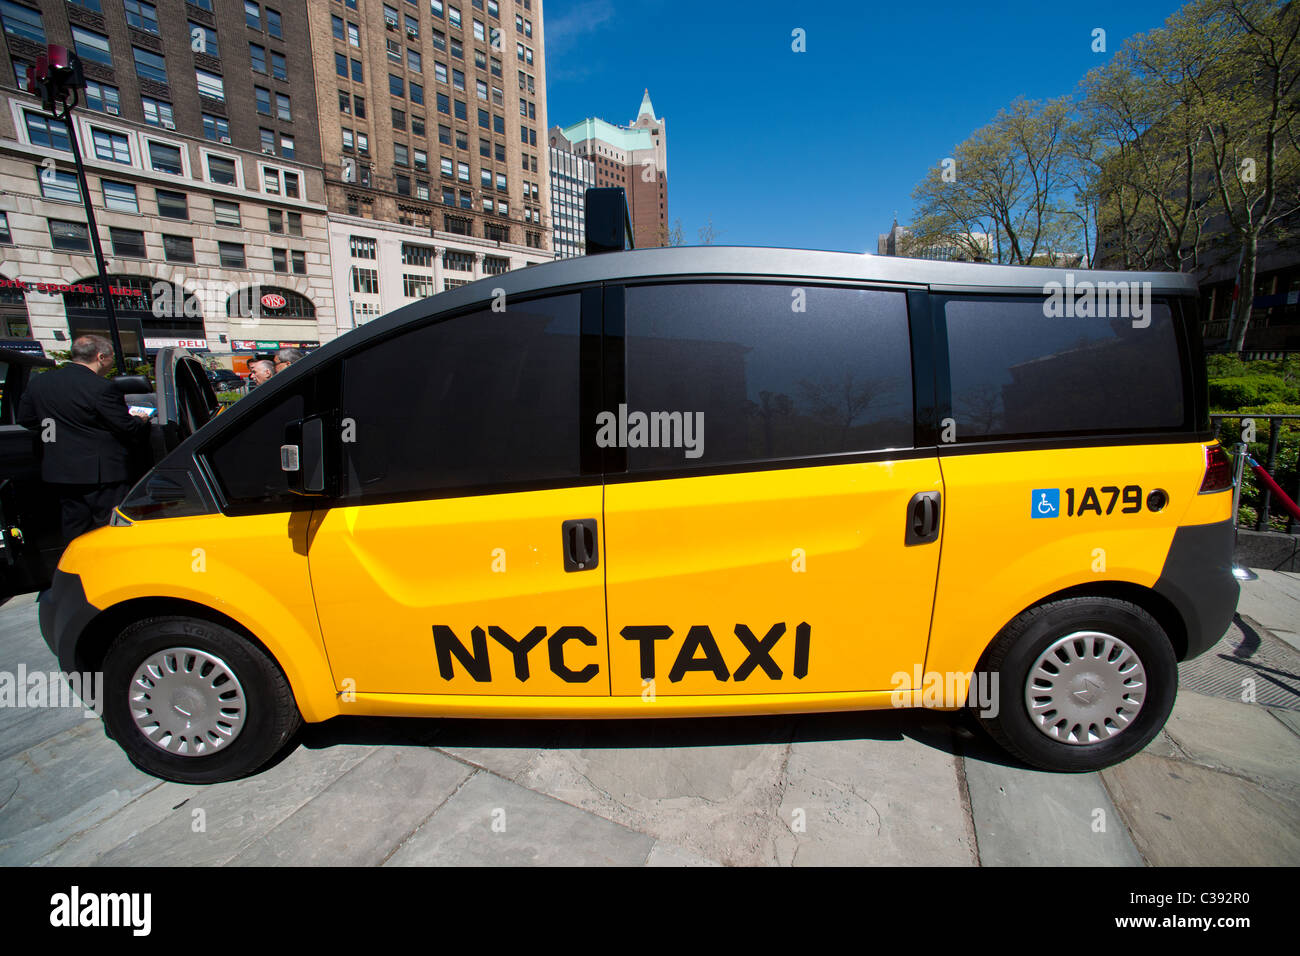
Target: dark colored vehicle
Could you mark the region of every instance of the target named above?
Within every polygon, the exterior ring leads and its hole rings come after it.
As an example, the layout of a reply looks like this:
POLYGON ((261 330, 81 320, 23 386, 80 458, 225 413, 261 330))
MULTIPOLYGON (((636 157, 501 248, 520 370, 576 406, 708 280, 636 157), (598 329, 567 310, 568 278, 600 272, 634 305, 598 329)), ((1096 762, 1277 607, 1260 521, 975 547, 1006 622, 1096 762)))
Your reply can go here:
POLYGON ((246 380, 237 373, 228 369, 214 369, 208 368, 207 373, 208 379, 215 391, 220 392, 237 390, 243 388, 246 380))
MULTIPOLYGON (((40 477, 40 436, 15 422, 20 402, 31 376, 56 366, 54 360, 30 353, 0 348, 0 513, 0 600, 47 587, 66 543, 61 540, 58 501, 40 477)), ((219 408, 214 390, 199 360, 184 349, 168 348, 157 353, 154 390, 143 376, 120 376, 114 379, 128 405, 155 408, 149 447, 141 449, 135 465, 140 476, 215 415, 219 408)))

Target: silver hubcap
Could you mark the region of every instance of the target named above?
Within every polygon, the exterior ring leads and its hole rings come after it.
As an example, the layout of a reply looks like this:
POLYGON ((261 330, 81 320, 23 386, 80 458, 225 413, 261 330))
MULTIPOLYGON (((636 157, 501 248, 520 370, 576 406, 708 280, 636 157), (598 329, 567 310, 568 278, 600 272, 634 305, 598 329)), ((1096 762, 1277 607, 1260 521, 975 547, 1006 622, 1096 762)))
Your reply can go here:
POLYGON ((151 743, 166 752, 183 756, 204 756, 229 745, 239 734, 245 722, 246 704, 243 690, 235 674, 220 658, 195 648, 177 647, 158 651, 140 664, 131 682, 129 707, 136 726, 151 743))
POLYGON ((1087 745, 1112 738, 1131 724, 1141 710, 1147 691, 1145 670, 1138 656, 1126 643, 1112 635, 1096 631, 1078 631, 1061 638, 1047 648, 1030 669, 1025 685, 1025 703, 1032 721, 1039 731, 1056 741, 1072 745, 1087 745))

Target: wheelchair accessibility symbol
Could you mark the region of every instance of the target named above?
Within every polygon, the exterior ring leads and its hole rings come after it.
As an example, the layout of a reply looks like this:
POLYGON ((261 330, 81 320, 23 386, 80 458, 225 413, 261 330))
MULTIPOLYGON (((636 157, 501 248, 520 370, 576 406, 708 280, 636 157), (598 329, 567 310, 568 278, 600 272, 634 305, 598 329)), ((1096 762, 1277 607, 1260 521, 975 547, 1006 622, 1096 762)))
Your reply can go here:
POLYGON ((1054 518, 1059 516, 1060 494, 1059 489, 1052 488, 1050 489, 1036 489, 1032 491, 1032 498, 1031 517, 1035 519, 1042 518, 1054 518))

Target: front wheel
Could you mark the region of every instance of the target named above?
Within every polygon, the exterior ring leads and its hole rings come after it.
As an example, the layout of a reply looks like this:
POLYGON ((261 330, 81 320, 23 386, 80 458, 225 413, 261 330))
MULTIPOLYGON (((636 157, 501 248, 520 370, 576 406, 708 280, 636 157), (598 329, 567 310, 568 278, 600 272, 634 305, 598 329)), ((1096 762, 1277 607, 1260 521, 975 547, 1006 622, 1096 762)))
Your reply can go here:
POLYGON ((1177 666, 1171 642, 1154 618, 1135 604, 1112 598, 1078 597, 1048 603, 1027 610, 1008 624, 985 652, 979 671, 997 680, 997 709, 981 712, 980 722, 999 745, 1031 765, 1054 771, 1075 772, 1095 771, 1122 761, 1144 748, 1164 726, 1177 696, 1177 666))
POLYGON ((125 629, 110 646, 104 661, 104 718, 109 732, 139 769, 164 779, 184 783, 213 783, 235 779, 257 771, 275 756, 302 723, 290 686, 279 667, 261 648, 227 628, 198 618, 159 617, 143 620, 125 629))

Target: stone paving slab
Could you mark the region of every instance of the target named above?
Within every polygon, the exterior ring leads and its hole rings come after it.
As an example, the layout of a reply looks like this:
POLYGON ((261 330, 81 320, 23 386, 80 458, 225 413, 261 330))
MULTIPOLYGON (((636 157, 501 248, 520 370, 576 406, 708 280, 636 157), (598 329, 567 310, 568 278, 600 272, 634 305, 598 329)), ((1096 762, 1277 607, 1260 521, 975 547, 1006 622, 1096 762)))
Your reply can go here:
POLYGON ((1255 568, 1258 580, 1242 582, 1238 605, 1238 613, 1249 617, 1296 650, 1300 650, 1300 572, 1282 572, 1255 568))
POLYGON ((560 865, 567 866, 644 865, 656 843, 653 838, 518 785, 487 771, 475 771, 468 781, 392 854, 385 865, 396 866, 449 865, 560 865))
POLYGON ((1284 797, 1242 777, 1147 753, 1143 753, 1101 773, 1143 857, 1151 866, 1300 866, 1300 800, 1284 797))

